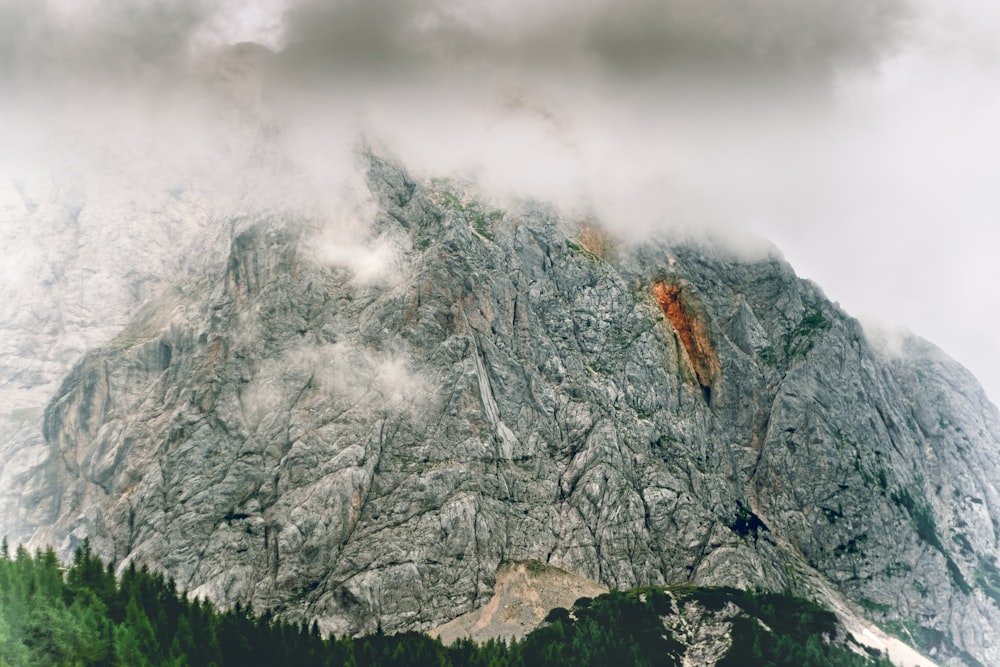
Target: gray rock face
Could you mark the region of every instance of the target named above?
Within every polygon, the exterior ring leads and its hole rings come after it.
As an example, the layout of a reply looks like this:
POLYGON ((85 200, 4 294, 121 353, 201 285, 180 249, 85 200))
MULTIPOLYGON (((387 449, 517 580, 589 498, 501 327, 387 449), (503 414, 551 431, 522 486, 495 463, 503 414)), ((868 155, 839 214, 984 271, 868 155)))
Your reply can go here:
POLYGON ((614 246, 593 229, 570 224, 537 205, 491 212, 450 184, 418 184, 399 168, 373 157, 369 177, 379 208, 375 240, 396 258, 380 282, 358 281, 349 271, 326 264, 311 233, 294 221, 264 221, 235 237, 226 265, 163 295, 106 346, 86 354, 46 410, 43 430, 50 458, 33 474, 23 498, 37 539, 70 548, 85 535, 119 565, 136 559, 174 575, 181 587, 224 604, 239 600, 318 620, 326 631, 353 632, 435 627, 488 601, 500 562, 536 559, 614 588, 666 583, 722 584, 815 594, 798 567, 805 561, 875 618, 941 631, 938 659, 961 648, 983 663, 1000 665, 1000 645, 991 636, 1000 623, 1000 574, 995 563, 1000 535, 1000 416, 968 373, 926 343, 909 340, 898 355, 875 350, 859 326, 776 257, 748 261, 706 246, 614 246))
POLYGON ((229 239, 213 233, 213 215, 200 192, 182 188, 157 193, 124 191, 108 186, 118 174, 101 173, 89 180, 71 173, 60 173, 50 178, 0 179, 0 434, 0 528, 13 534, 34 522, 34 507, 23 502, 20 493, 26 478, 43 473, 33 470, 49 456, 40 428, 44 409, 61 382, 87 350, 106 343, 127 324, 142 302, 185 277, 205 273, 214 251, 225 252, 229 239))

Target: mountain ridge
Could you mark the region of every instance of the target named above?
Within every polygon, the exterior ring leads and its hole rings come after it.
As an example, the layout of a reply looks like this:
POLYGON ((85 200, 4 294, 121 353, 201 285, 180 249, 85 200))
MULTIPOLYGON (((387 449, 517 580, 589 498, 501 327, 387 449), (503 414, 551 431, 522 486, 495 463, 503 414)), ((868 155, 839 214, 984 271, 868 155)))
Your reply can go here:
POLYGON ((915 341, 894 359, 871 347, 861 327, 773 256, 752 262, 706 246, 602 243, 599 233, 531 203, 498 212, 440 182, 419 183, 390 161, 369 157, 369 184, 379 208, 372 235, 395 252, 390 281, 361 284, 342 268, 317 261, 305 226, 274 219, 235 235, 226 265, 165 296, 107 346, 85 354, 45 411, 44 432, 49 454, 25 487, 22 511, 36 536, 70 550, 85 535, 121 568, 135 559, 169 571, 183 587, 221 603, 248 602, 299 618, 318 618, 325 632, 426 629, 486 603, 502 561, 537 559, 614 588, 681 583, 750 587, 817 595, 791 564, 800 558, 878 621, 900 619, 931 627, 985 663, 1000 660, 988 631, 1000 623, 1000 606, 989 590, 997 546, 1000 417, 961 368, 915 341))

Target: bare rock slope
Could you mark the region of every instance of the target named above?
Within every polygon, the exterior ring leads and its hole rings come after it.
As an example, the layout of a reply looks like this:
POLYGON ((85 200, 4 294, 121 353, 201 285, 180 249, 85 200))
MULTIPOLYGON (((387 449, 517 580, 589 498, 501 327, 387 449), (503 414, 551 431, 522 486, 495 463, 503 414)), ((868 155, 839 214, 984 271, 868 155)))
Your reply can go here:
POLYGON ((460 616, 437 628, 431 629, 430 634, 449 644, 457 639, 469 637, 480 643, 499 638, 522 638, 532 630, 541 625, 550 611, 557 608, 570 609, 579 598, 591 598, 608 592, 608 588, 535 560, 522 563, 503 563, 497 572, 493 596, 485 605, 460 616))
POLYGON ((118 564, 136 559, 171 573, 182 587, 226 604, 237 600, 320 621, 325 631, 429 629, 487 604, 501 562, 535 559, 613 588, 679 583, 722 584, 818 595, 796 565, 805 562, 870 617, 916 631, 937 654, 1000 665, 1000 576, 996 564, 1000 534, 1000 417, 969 374, 925 342, 912 340, 891 357, 872 348, 860 327, 776 256, 749 261, 702 245, 616 245, 533 204, 493 212, 448 183, 418 184, 393 164, 372 157, 368 176, 379 207, 377 239, 399 257, 390 280, 366 284, 321 261, 306 229, 292 221, 263 221, 235 237, 225 265, 162 295, 109 344, 87 354, 69 375, 44 415, 48 459, 31 477, 21 513, 37 537, 70 547, 85 535, 118 564))

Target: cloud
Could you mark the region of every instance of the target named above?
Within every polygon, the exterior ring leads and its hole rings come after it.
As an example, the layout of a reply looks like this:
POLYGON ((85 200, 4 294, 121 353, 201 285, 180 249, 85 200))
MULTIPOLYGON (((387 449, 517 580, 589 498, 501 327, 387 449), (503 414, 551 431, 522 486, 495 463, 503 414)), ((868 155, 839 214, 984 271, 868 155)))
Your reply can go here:
POLYGON ((160 74, 168 72, 179 65, 212 15, 212 4, 204 0, 175 0, 171 2, 131 2, 120 0, 91 0, 87 2, 72 2, 68 0, 12 0, 3 11, 3 47, 0 58, 10 83, 22 89, 50 85, 67 86, 76 90, 99 82, 120 85, 155 71, 160 74))
MULTIPOLYGON (((463 171, 487 182, 488 189, 576 203, 609 215, 640 199, 633 187, 664 195, 639 210, 673 210, 673 218, 722 216, 726 213, 699 214, 711 186, 696 181, 711 171, 711 183, 751 183, 761 169, 722 175, 759 148, 758 136, 780 136, 797 113, 802 89, 830 92, 835 71, 873 63, 891 44, 902 14, 901 0, 856 1, 724 0, 708 4, 687 0, 641 0, 532 3, 518 0, 496 5, 468 1, 415 3, 400 0, 293 0, 276 4, 197 0, 150 3, 125 1, 11 0, 4 24, 11 38, 1 60, 23 98, 10 106, 22 115, 9 124, 11 142, 41 134, 17 153, 35 156, 52 146, 57 159, 93 164, 95 153, 120 154, 138 144, 147 146, 149 163, 205 165, 210 178, 242 172, 248 157, 271 166, 254 184, 292 181, 278 172, 291 173, 319 194, 350 158, 344 148, 361 135, 387 146, 420 173, 463 171), (218 51, 221 41, 257 36, 288 45, 281 53, 218 51), (781 109, 779 124, 760 117, 761 109, 781 109), (630 167, 610 172, 602 167, 612 162, 630 167), (711 91, 698 90, 708 80, 711 91)), ((305 187, 275 188, 302 199, 305 187)), ((653 225, 647 212, 638 227, 653 225)))
POLYGON ((434 376, 425 369, 418 369, 403 352, 383 353, 343 342, 323 345, 292 348, 278 357, 264 360, 254 379, 240 393, 239 399, 248 425, 254 430, 271 427, 292 410, 309 408, 340 415, 356 410, 416 416, 437 399, 438 388, 428 378, 434 376), (302 390, 289 392, 289 386, 302 390))
POLYGON ((740 71, 750 68, 801 75, 828 75, 835 67, 869 64, 882 54, 892 40, 904 5, 894 0, 872 2, 824 0, 805 3, 785 0, 767 0, 751 3, 730 0, 712 3, 695 3, 676 0, 666 3, 637 0, 635 10, 621 14, 607 10, 595 29, 595 44, 605 53, 618 55, 617 62, 624 66, 637 62, 648 66, 673 61, 740 71))
POLYGON ((960 332, 996 330, 975 313, 1000 309, 985 285, 997 283, 988 256, 1000 207, 989 177, 997 171, 1000 56, 996 5, 990 0, 755 0, 575 0, 482 2, 431 0, 244 1, 4 0, 0 10, 0 169, 16 175, 30 164, 85 172, 91 198, 112 186, 141 201, 141 193, 192 184, 219 208, 287 207, 333 223, 316 250, 364 282, 378 281, 395 254, 366 230, 367 213, 337 184, 351 183, 358 136, 385 148, 419 176, 454 175, 474 178, 489 197, 529 196, 553 201, 569 215, 596 217, 623 236, 706 228, 723 238, 750 230, 774 239, 794 264, 853 312, 878 312, 930 336, 950 351, 975 349, 970 366, 1000 356, 995 344, 960 332), (947 329, 928 303, 961 304, 947 329), (949 277, 916 289, 927 266, 949 277), (275 50, 222 47, 248 39, 264 42, 275 50), (963 292, 947 291, 960 279, 963 292))
POLYGON ((518 0, 502 3, 444 2, 414 3, 403 0, 344 0, 340 2, 301 2, 288 12, 286 39, 294 43, 322 45, 315 53, 329 58, 331 67, 358 67, 368 70, 412 71, 416 67, 445 67, 459 62, 461 67, 539 69, 550 74, 587 72, 632 79, 681 73, 701 75, 827 77, 838 67, 872 63, 892 40, 899 21, 905 14, 902 0, 815 0, 807 3, 788 0, 721 0, 710 3, 683 0, 555 1, 542 4, 518 0))
POLYGON ((541 4, 515 0, 498 5, 459 1, 415 3, 398 0, 342 0, 334 3, 303 0, 290 6, 285 15, 285 50, 276 57, 267 86, 288 125, 311 143, 329 134, 360 132, 384 145, 419 175, 458 174, 480 180, 486 192, 501 198, 506 193, 546 199, 585 215, 595 215, 632 236, 663 227, 734 226, 764 215, 785 184, 782 176, 823 150, 821 121, 841 75, 871 68, 895 48, 906 13, 902 0, 793 2, 788 0, 697 2, 690 0, 557 1, 541 4))
POLYGON ((556 0, 543 4, 519 0, 497 3, 433 0, 421 4, 402 0, 249 0, 178 0, 143 2, 136 0, 5 0, 0 9, 0 70, 26 86, 37 86, 43 80, 59 79, 63 85, 100 79, 122 82, 174 73, 191 63, 192 56, 213 45, 247 40, 290 46, 288 56, 299 64, 353 76, 377 74, 388 78, 499 69, 638 78, 674 73, 816 77, 827 78, 836 68, 874 62, 893 39, 906 7, 902 0, 816 0, 806 3, 789 0, 719 0, 709 3, 686 0, 556 0))

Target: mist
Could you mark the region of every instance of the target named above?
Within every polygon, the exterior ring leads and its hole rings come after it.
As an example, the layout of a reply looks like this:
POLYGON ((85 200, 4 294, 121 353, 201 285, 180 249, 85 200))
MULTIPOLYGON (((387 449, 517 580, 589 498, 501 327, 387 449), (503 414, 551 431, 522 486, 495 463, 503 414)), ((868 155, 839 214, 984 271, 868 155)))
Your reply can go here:
POLYGON ((1000 342, 993 336, 1000 307, 995 262, 1000 195, 991 180, 1000 165, 1000 10, 986 0, 886 0, 837 2, 644 0, 531 3, 411 2, 391 0, 126 3, 114 0, 4 0, 0 14, 0 171, 6 180, 0 213, 7 240, 30 224, 40 253, 28 262, 16 243, 0 251, 7 288, 32 282, 48 246, 31 192, 51 186, 85 192, 86 205, 117 211, 100 219, 124 236, 151 206, 176 223, 177 236, 209 234, 235 217, 279 210, 317 222, 319 255, 354 272, 362 285, 377 281, 396 255, 366 231, 371 208, 358 193, 356 152, 361 144, 400 160, 416 177, 445 176, 474 179, 488 198, 504 203, 527 197, 552 201, 565 215, 594 219, 626 240, 661 234, 707 233, 753 251, 748 236, 773 240, 801 275, 813 279, 851 314, 924 335, 971 369, 994 398, 1000 397, 1000 342))

